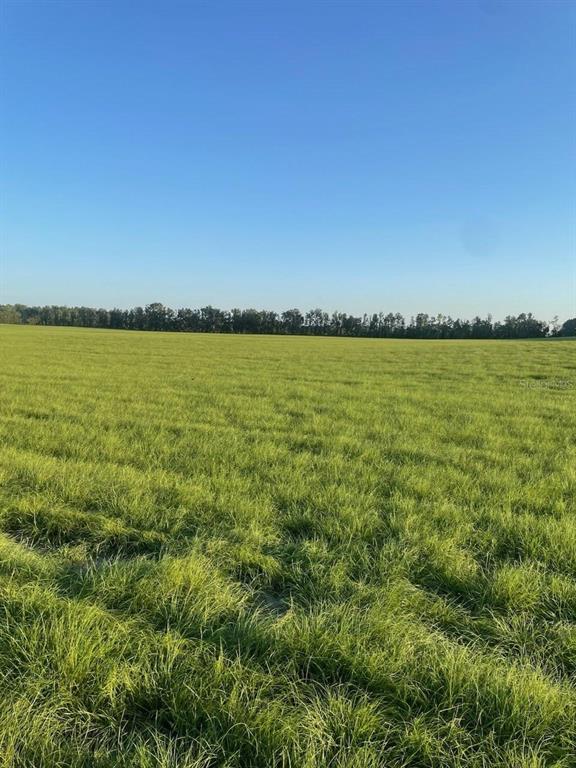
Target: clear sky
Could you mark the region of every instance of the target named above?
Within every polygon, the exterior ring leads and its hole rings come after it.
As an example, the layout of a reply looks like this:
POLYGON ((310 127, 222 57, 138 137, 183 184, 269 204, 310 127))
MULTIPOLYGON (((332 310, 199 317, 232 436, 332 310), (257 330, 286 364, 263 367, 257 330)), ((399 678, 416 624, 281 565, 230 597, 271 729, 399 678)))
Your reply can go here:
POLYGON ((576 315, 576 141, 576 3, 566 0, 289 1, 64 0, 3 0, 1 15, 1 205, 0 302, 75 304, 124 307, 156 301, 175 306, 286 308, 444 313, 465 316, 532 311, 543 319, 576 315))

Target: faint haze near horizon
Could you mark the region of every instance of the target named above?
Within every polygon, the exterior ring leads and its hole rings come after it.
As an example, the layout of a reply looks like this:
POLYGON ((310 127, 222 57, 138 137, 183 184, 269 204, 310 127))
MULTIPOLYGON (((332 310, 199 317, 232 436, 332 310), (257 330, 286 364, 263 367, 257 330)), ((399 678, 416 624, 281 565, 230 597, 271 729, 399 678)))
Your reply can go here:
POLYGON ((529 310, 543 319, 576 316, 575 158, 576 4, 560 2, 496 2, 211 2, 19 2, 5 1, 0 32, 1 121, 0 128, 0 303, 55 304, 128 307, 158 301, 173 307, 192 306, 323 309, 356 313, 380 311, 501 317, 529 310))

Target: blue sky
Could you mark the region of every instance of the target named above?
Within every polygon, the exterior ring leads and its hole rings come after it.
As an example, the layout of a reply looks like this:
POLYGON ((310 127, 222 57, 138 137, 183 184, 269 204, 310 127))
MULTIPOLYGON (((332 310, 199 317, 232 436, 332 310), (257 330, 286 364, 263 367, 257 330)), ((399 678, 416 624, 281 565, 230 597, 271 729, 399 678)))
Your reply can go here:
POLYGON ((565 1, 431 0, 412 2, 240 0, 203 2, 95 0, 46 2, 4 0, 1 23, 1 206, 0 302, 81 304, 125 307, 157 300, 175 307, 205 305, 276 308, 321 306, 327 310, 425 312, 467 316, 532 311, 544 319, 576 315, 575 158, 576 4, 565 1))

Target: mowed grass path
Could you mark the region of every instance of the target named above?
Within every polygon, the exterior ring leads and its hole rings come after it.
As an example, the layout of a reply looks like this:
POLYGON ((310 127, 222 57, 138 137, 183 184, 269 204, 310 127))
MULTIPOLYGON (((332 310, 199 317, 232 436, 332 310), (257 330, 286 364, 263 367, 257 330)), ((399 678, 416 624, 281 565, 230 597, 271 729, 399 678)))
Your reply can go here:
POLYGON ((570 341, 442 342, 162 334, 0 325, 0 766, 98 767, 359 768, 507 766, 511 768, 567 767, 576 765, 576 343, 570 341))

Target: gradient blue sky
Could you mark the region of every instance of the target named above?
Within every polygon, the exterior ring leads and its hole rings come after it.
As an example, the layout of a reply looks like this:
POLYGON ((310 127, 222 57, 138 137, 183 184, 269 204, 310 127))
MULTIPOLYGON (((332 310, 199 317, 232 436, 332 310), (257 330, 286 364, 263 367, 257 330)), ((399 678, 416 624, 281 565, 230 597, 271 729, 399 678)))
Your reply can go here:
POLYGON ((465 316, 532 311, 544 319, 576 315, 575 151, 576 3, 567 1, 423 0, 416 2, 234 0, 206 2, 87 0, 45 2, 4 0, 1 23, 1 227, 0 302, 81 304, 125 307, 157 300, 175 307, 208 305, 282 309, 293 306, 360 311, 442 312, 465 316))

